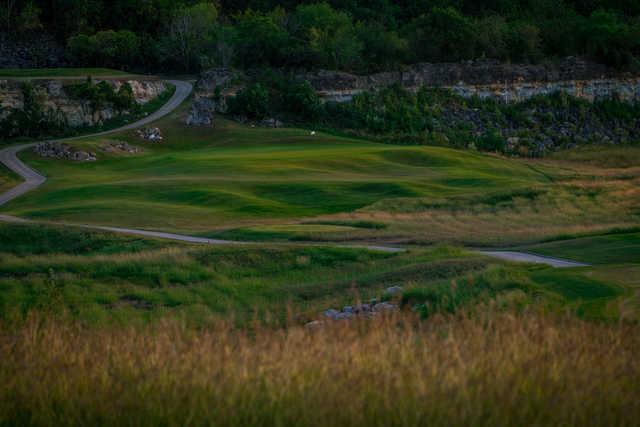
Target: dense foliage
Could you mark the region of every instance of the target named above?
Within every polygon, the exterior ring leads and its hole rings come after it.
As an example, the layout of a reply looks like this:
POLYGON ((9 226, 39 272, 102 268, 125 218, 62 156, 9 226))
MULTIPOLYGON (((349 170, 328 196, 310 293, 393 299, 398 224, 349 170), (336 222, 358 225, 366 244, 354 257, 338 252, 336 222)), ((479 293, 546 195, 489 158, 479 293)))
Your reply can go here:
POLYGON ((485 57, 514 61, 537 61, 544 58, 572 55, 586 55, 618 67, 636 67, 640 56, 640 3, 631 0, 378 0, 373 2, 360 0, 315 2, 287 0, 254 0, 213 2, 206 0, 49 0, 6 0, 1 11, 3 28, 10 33, 46 30, 65 42, 76 64, 137 69, 164 69, 192 72, 213 65, 252 67, 320 67, 365 72, 394 68, 402 64, 422 61, 439 62, 485 57))
POLYGON ((537 96, 524 101, 508 104, 495 100, 476 97, 465 98, 448 89, 423 87, 415 93, 397 84, 375 91, 365 91, 355 95, 351 101, 339 103, 331 102, 322 103, 308 81, 270 71, 256 77, 253 83, 233 97, 228 98, 230 114, 253 120, 260 120, 270 117, 281 119, 286 122, 343 132, 396 144, 416 144, 441 145, 528 156, 538 156, 555 149, 595 143, 627 144, 640 142, 640 103, 616 99, 602 99, 591 102, 561 92, 537 96))

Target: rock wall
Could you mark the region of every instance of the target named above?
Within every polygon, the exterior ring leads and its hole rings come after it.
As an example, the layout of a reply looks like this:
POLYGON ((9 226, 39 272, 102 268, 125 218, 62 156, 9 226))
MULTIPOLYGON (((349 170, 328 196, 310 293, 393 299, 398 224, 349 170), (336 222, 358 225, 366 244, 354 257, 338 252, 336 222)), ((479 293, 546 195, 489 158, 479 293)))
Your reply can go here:
POLYGON ((342 102, 350 101, 354 95, 363 91, 378 89, 395 84, 399 84, 410 90, 416 90, 423 86, 447 88, 464 97, 477 96, 481 98, 491 98, 504 102, 518 102, 535 96, 548 94, 559 91, 564 91, 574 96, 592 101, 598 99, 616 96, 628 101, 640 101, 640 77, 616 71, 599 64, 572 57, 555 64, 506 64, 493 61, 472 61, 461 63, 429 64, 418 64, 401 71, 379 73, 367 76, 360 76, 342 72, 324 71, 306 73, 300 76, 309 81, 323 99, 327 101, 342 102))
MULTIPOLYGON (((57 80, 35 80, 33 84, 45 110, 63 120, 71 127, 78 127, 98 125, 116 116, 118 113, 112 106, 108 105, 96 110, 90 101, 73 98, 66 91, 64 86, 70 82, 57 80)), ((0 121, 6 117, 11 109, 21 109, 25 105, 21 88, 22 82, 11 80, 0 80, 0 121)), ((166 89, 165 82, 158 80, 126 80, 132 87, 135 100, 139 104, 145 104, 163 93, 166 89)), ((117 90, 126 81, 118 80, 105 80, 117 90)))

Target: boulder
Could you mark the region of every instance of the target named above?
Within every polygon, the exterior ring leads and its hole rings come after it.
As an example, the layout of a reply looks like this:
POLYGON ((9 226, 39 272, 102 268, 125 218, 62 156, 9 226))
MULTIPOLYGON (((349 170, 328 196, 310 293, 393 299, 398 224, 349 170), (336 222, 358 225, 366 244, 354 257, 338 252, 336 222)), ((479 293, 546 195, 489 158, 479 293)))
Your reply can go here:
POLYGON ((394 296, 402 294, 403 290, 404 289, 400 286, 390 286, 392 287, 388 287, 385 291, 385 293, 391 296, 394 296))
POLYGON ((163 139, 162 133, 158 127, 150 127, 148 128, 142 128, 137 131, 137 135, 141 138, 147 141, 154 142, 161 142, 163 139))
POLYGON ((131 145, 126 142, 122 141, 105 141, 101 143, 101 148, 104 152, 116 154, 122 153, 129 154, 136 154, 142 151, 140 148, 131 145))
POLYGON ((96 157, 95 153, 75 150, 67 144, 63 143, 46 141, 38 144, 33 148, 35 152, 42 157, 52 158, 75 161, 95 161, 96 157))
POLYGON ((264 127, 279 128, 283 126, 283 124, 280 120, 273 118, 269 118, 262 120, 259 124, 264 127))
POLYGON ((214 114, 216 113, 218 106, 218 102, 210 98, 202 96, 197 96, 194 100, 185 123, 190 126, 209 126, 213 124, 214 118, 214 114))

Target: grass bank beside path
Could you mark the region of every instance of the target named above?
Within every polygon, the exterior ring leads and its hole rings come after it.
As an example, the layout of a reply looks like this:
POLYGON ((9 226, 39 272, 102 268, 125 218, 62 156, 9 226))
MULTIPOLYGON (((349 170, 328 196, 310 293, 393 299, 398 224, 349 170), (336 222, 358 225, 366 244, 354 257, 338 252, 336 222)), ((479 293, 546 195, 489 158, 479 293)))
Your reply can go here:
POLYGON ((17 185, 21 182, 21 178, 12 171, 7 168, 2 164, 0 162, 0 193, 9 190, 17 185))
POLYGON ((605 274, 609 266, 557 270, 546 266, 507 263, 451 246, 416 247, 401 253, 379 252, 358 248, 282 245, 215 246, 186 244, 154 239, 144 239, 93 231, 82 228, 6 223, 0 226, 0 320, 22 319, 32 312, 65 313, 94 325, 116 323, 126 325, 142 323, 169 316, 181 318, 192 324, 205 325, 222 315, 244 325, 253 319, 282 325, 288 321, 303 323, 317 318, 324 310, 386 297, 383 290, 391 286, 403 286, 402 306, 427 317, 486 305, 518 310, 535 307, 554 312, 568 310, 592 319, 615 320, 624 311, 626 318, 640 319, 632 292, 634 284, 621 281, 622 276, 605 274), (629 300, 625 308, 613 303, 629 300))
POLYGON ((0 78, 18 78, 23 79, 32 78, 36 79, 57 78, 81 78, 89 76, 101 78, 106 78, 111 77, 115 78, 134 77, 142 77, 139 75, 113 69, 99 68, 39 68, 37 69, 0 69, 0 78))

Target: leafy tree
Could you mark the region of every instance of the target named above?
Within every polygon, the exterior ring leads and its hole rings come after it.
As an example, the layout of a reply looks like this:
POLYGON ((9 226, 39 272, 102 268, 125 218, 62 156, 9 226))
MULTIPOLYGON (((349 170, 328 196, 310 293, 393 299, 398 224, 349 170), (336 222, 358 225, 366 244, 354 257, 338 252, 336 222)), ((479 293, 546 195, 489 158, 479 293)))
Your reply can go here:
POLYGON ((18 18, 19 26, 20 30, 25 32, 41 30, 42 28, 42 24, 40 20, 40 16, 42 11, 33 1, 29 1, 24 7, 18 18))
POLYGON ((284 10, 275 10, 270 13, 260 13, 249 10, 236 16, 235 37, 234 43, 236 52, 236 57, 239 65, 246 67, 275 66, 281 66, 286 60, 291 41, 288 33, 283 26, 284 10))
POLYGON ((355 29, 350 17, 344 12, 335 10, 328 3, 318 3, 298 6, 292 18, 291 31, 302 50, 310 58, 313 65, 324 67, 343 69, 352 69, 359 63, 363 45, 357 37, 355 29))
POLYGON ((619 14, 611 11, 598 10, 593 13, 585 23, 582 34, 586 53, 608 64, 616 66, 626 66, 631 64, 640 47, 640 25, 636 24, 635 26, 630 25, 621 18, 619 14))
POLYGON ((287 111, 291 113, 307 119, 313 119, 318 117, 322 108, 320 100, 316 92, 307 80, 294 82, 288 86, 284 92, 284 106, 287 111))
POLYGON ((268 115, 270 108, 270 98, 269 91, 259 83, 256 83, 242 90, 231 100, 230 105, 231 112, 235 114, 244 115, 252 119, 263 119, 268 115))
POLYGON ((95 65, 118 68, 132 68, 138 60, 138 55, 140 51, 140 42, 136 34, 127 30, 117 31, 110 30, 108 31, 102 31, 90 36, 82 34, 70 38, 67 44, 69 49, 78 64, 95 65))
POLYGON ((170 57, 175 59, 181 69, 188 72, 198 69, 200 56, 204 55, 208 46, 212 45, 214 37, 214 33, 218 14, 215 6, 211 3, 199 3, 189 7, 185 7, 177 10, 173 18, 169 27, 169 33, 165 40, 165 47, 167 52, 170 57))
POLYGON ((120 111, 129 110, 133 109, 136 105, 135 96, 134 98, 133 90, 131 86, 128 82, 124 82, 120 87, 117 92, 113 98, 113 102, 115 107, 120 111))
POLYGON ((538 60, 542 57, 541 46, 541 38, 539 28, 533 24, 525 22, 516 22, 511 25, 508 38, 508 46, 510 58, 515 61, 530 61, 534 62, 538 60))
POLYGON ((363 67, 363 71, 368 72, 374 72, 393 68, 405 62, 408 55, 408 44, 407 40, 402 38, 394 31, 388 31, 380 24, 374 23, 370 24, 358 23, 356 27, 357 36, 363 46, 362 55, 363 67))
POLYGON ((474 53, 474 34, 472 21, 452 7, 444 8, 435 7, 430 13, 416 18, 403 30, 410 41, 411 50, 415 53, 418 60, 435 61, 455 61, 472 57, 474 53))
POLYGON ((509 33, 509 25, 503 17, 496 15, 492 15, 481 19, 476 22, 475 28, 476 50, 478 55, 485 57, 496 59, 505 59, 509 57, 508 48, 507 46, 509 33))

